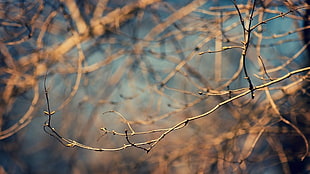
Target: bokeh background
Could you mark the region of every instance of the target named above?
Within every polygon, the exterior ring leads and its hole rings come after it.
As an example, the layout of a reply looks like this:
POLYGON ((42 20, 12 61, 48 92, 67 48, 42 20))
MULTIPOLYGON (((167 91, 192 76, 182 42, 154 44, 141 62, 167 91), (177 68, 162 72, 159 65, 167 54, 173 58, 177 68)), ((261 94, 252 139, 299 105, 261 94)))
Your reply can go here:
MULTIPOLYGON (((295 70, 309 66, 309 2, 296 0, 279 1, 263 0, 239 0, 235 1, 225 0, 90 0, 12 1, 0 0, 0 173, 181 173, 310 173, 309 149, 308 145, 310 132, 309 91, 309 73, 305 71, 294 75, 274 85, 255 91, 255 98, 247 95, 222 106, 214 112, 200 119, 189 122, 186 126, 167 135, 148 153, 142 149, 131 147, 120 151, 98 152, 76 147, 66 147, 43 131, 43 126, 48 117, 44 113, 47 109, 44 87, 44 79, 46 74, 46 83, 51 110, 56 112, 52 116, 51 124, 61 136, 77 141, 88 146, 110 149, 117 148, 129 143, 124 136, 118 135, 129 129, 128 122, 136 132, 165 129, 173 126, 183 120, 206 112, 222 102, 248 89, 249 85, 245 77, 243 62, 254 86, 261 85, 295 70), (252 31, 245 62, 241 58, 244 35, 237 6, 246 26, 248 24, 254 1, 255 7, 251 26, 262 23, 252 31), (269 21, 268 19, 292 11, 269 21), (104 132, 102 128, 116 133, 104 132)), ((159 137, 163 131, 129 136, 132 143, 145 142, 159 137)))

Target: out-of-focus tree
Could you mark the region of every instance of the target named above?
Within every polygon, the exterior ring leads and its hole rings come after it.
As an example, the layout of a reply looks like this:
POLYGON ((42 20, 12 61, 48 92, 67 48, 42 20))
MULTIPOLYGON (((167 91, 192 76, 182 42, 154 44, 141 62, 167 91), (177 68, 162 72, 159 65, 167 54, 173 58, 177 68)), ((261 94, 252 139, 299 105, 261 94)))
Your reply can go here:
POLYGON ((7 173, 306 173, 310 171, 309 148, 310 121, 309 98, 309 21, 310 7, 308 1, 290 0, 282 1, 260 0, 233 0, 229 1, 203 0, 127 0, 105 0, 0 1, 0 145, 0 172, 7 173))

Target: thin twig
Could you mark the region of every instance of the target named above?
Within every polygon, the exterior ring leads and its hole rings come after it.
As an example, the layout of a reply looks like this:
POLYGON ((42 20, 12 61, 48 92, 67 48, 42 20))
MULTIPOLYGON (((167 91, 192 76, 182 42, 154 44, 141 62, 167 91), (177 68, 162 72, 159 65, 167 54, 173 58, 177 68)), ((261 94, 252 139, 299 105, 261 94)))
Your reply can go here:
POLYGON ((263 59, 262 60, 261 56, 258 56, 259 59, 261 63, 266 76, 268 77, 271 82, 272 80, 272 79, 267 72, 267 71, 264 64, 263 59))
POLYGON ((301 6, 303 7, 299 7, 293 10, 292 9, 284 13, 281 12, 279 15, 269 18, 256 24, 250 28, 250 31, 254 30, 254 29, 263 24, 265 24, 270 21, 275 19, 283 17, 289 14, 290 13, 291 13, 298 10, 299 9, 307 8, 310 6, 301 6))
POLYGON ((240 49, 244 48, 240 46, 224 46, 226 47, 222 47, 222 49, 218 50, 210 51, 212 50, 201 52, 197 53, 200 55, 202 55, 208 53, 216 53, 231 49, 236 48, 242 48, 240 49))

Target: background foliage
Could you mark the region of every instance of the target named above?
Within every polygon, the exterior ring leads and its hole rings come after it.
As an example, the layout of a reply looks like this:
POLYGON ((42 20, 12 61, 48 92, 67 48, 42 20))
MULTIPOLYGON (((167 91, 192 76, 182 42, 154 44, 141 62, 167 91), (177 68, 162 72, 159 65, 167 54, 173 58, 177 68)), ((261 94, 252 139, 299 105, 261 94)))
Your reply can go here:
POLYGON ((309 150, 310 119, 309 110, 309 25, 309 2, 295 0, 279 1, 261 0, 249 1, 181 0, 125 0, 49 1, 37 0, 33 1, 0 1, 0 97, 0 173, 272 173, 306 173, 310 171, 309 150))

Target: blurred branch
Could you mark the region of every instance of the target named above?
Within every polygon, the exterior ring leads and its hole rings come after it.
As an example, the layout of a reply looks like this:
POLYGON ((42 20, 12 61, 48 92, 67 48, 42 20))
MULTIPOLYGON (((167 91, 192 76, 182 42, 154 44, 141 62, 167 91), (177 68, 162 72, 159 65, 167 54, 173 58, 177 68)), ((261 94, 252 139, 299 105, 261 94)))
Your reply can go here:
POLYGON ((0 140, 2 140, 11 136, 16 133, 29 124, 34 116, 33 114, 37 107, 37 106, 39 99, 39 85, 38 83, 34 86, 33 93, 34 91, 34 95, 31 104, 26 112, 23 116, 23 117, 19 119, 17 123, 14 124, 8 128, 0 131, 0 140))
POLYGON ((272 98, 268 89, 268 88, 265 90, 267 98, 269 101, 271 105, 273 110, 279 118, 280 120, 281 121, 290 126, 301 136, 304 141, 305 145, 305 153, 302 155, 301 160, 302 161, 306 158, 309 152, 309 145, 308 141, 306 137, 299 128, 288 120, 283 117, 280 112, 277 106, 272 98))

